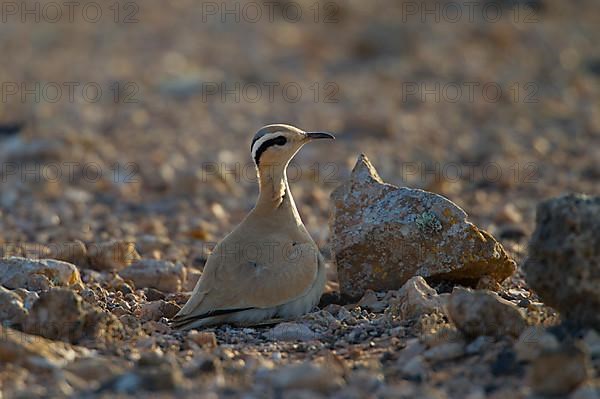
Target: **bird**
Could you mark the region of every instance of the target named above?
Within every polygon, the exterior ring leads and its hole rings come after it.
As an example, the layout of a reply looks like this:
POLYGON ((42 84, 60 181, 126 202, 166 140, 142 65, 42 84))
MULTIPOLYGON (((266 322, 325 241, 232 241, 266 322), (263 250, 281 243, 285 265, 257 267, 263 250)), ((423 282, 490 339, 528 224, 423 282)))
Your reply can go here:
POLYGON ((335 138, 332 134, 324 132, 306 132, 288 124, 270 124, 259 129, 251 142, 251 154, 257 170, 259 193, 255 206, 235 229, 219 242, 208 257, 201 276, 187 302, 171 320, 171 326, 177 329, 186 330, 221 324, 249 326, 280 320, 291 320, 309 312, 318 304, 326 283, 325 262, 317 246, 302 221, 290 190, 286 170, 291 160, 305 144, 318 140, 335 138))

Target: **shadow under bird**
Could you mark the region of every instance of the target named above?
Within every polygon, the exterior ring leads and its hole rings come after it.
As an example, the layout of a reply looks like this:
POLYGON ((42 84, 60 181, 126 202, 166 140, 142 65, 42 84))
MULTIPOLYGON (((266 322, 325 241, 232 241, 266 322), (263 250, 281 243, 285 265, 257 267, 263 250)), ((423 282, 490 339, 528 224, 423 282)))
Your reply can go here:
POLYGON ((257 168, 260 193, 256 205, 239 225, 217 245, 207 260, 203 273, 188 301, 172 320, 174 328, 189 329, 210 325, 227 323, 242 325, 258 324, 276 319, 292 319, 310 311, 316 306, 323 292, 326 280, 324 260, 317 246, 309 234, 300 217, 290 190, 286 174, 287 165, 303 145, 315 140, 335 138, 331 134, 320 132, 305 132, 295 127, 283 124, 273 124, 261 128, 254 136, 251 147, 251 153, 257 168))

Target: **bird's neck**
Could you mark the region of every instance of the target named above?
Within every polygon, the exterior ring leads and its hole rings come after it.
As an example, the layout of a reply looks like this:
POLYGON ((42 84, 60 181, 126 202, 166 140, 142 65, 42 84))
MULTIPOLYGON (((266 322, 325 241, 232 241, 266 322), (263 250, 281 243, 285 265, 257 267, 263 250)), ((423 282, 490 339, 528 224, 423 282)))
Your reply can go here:
POLYGON ((265 212, 284 209, 292 211, 293 214, 298 214, 290 191, 286 173, 288 162, 280 164, 266 164, 258 166, 259 195, 256 207, 256 211, 265 212))

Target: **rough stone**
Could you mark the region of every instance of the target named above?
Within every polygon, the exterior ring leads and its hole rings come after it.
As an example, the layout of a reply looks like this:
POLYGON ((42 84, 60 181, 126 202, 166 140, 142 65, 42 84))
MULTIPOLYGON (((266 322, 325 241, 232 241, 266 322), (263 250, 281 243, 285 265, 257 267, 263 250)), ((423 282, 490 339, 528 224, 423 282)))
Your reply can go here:
POLYGON ((35 302, 39 299, 39 295, 37 292, 33 291, 29 291, 23 288, 18 288, 13 291, 13 292, 18 295, 21 299, 23 303, 23 307, 27 310, 31 309, 31 308, 35 302))
POLYGON ((34 304, 23 326, 25 332, 32 334, 39 335, 49 339, 75 343, 83 334, 84 316, 85 316, 81 297, 71 290, 59 288, 54 288, 41 294, 39 299, 34 304))
POLYGON ((50 259, 38 260, 16 257, 0 258, 0 284, 10 289, 24 288, 29 290, 36 291, 46 290, 53 286, 72 286, 82 284, 79 272, 75 265, 65 262, 50 259))
POLYGON ((134 370, 119 377, 109 384, 108 388, 120 393, 135 393, 141 391, 160 391, 175 390, 183 385, 183 373, 173 358, 161 356, 157 359, 150 360, 147 355, 140 359, 137 366, 134 370))
POLYGON ((573 392, 569 397, 569 399, 600 399, 600 381, 595 384, 591 383, 583 385, 573 392))
POLYGON ((428 361, 437 362, 451 360, 463 356, 465 353, 465 347, 464 343, 460 342, 447 342, 429 349, 423 353, 423 357, 428 361))
POLYGON ((418 275, 426 278, 450 280, 474 285, 483 277, 490 277, 501 282, 515 271, 515 262, 509 258, 501 245, 488 233, 467 221, 467 214, 453 202, 439 195, 418 189, 400 188, 383 182, 367 158, 361 154, 348 182, 337 188, 332 194, 333 209, 330 221, 332 249, 337 265, 341 293, 351 298, 360 298, 368 288, 377 291, 398 289, 412 277, 418 275))
POLYGON ((140 316, 142 321, 157 320, 163 317, 172 318, 181 308, 175 304, 161 300, 156 300, 158 301, 149 302, 142 305, 140 309, 140 316))
POLYGON ((527 326, 526 321, 516 306, 493 293, 485 291, 474 291, 467 289, 456 287, 453 291, 449 298, 447 309, 450 318, 459 330, 469 337, 475 337, 483 335, 488 336, 495 336, 499 337, 507 335, 517 338, 527 326))
POLYGON ((175 264, 168 261, 158 260, 144 259, 135 263, 119 272, 120 276, 127 280, 131 280, 137 289, 146 288, 154 288, 166 292, 177 292, 181 290, 182 282, 185 281, 185 268, 180 264, 175 264))
POLYGON ((111 339, 121 333, 122 325, 116 317, 98 308, 83 302, 82 298, 73 291, 65 288, 54 288, 41 294, 39 299, 34 303, 27 317, 23 323, 23 330, 28 333, 42 336, 49 339, 73 343, 79 343, 83 340, 100 341, 111 339))
POLYGON ((0 320, 2 324, 8 324, 9 326, 20 325, 27 315, 27 310, 24 306, 22 298, 16 293, 0 286, 0 320))
POLYGON ((554 350, 559 348, 559 341, 554 335, 548 332, 542 326, 531 326, 524 330, 515 344, 515 349, 518 359, 522 361, 534 361, 542 352, 554 350))
POLYGON ((326 393, 341 387, 344 383, 341 373, 334 367, 327 367, 313 364, 313 363, 306 362, 299 364, 287 365, 275 372, 272 378, 272 382, 275 387, 282 389, 307 389, 318 392, 326 393))
POLYGON ((539 395, 550 396, 559 396, 569 394, 590 377, 590 368, 588 363, 587 354, 580 348, 574 345, 566 345, 557 349, 544 352, 534 360, 529 370, 528 378, 534 392, 539 395))
POLYGON ((289 322, 291 323, 281 323, 276 326, 270 330, 267 334, 268 338, 272 340, 279 341, 309 341, 318 339, 318 334, 313 331, 307 326, 303 324, 289 322))
POLYGON ((577 194, 572 194, 542 202, 537 209, 536 228, 529 245, 529 256, 524 265, 527 283, 537 292, 544 303, 556 309, 566 318, 578 324, 590 326, 600 329, 600 255, 600 196, 593 197, 577 194))
POLYGON ((188 333, 187 338, 188 340, 201 347, 214 348, 218 346, 216 336, 214 332, 200 332, 196 330, 192 330, 188 333))
POLYGON ((422 343, 416 338, 412 338, 407 341, 406 346, 399 352, 396 360, 397 364, 401 367, 405 364, 409 362, 414 357, 422 354, 426 350, 426 346, 422 343))
POLYGON ((438 295, 436 291, 428 285, 422 277, 416 276, 407 281, 398 292, 397 297, 390 301, 390 306, 386 312, 402 319, 408 319, 420 316, 420 315, 437 311, 444 312, 448 297, 448 294, 438 295))
POLYGON ((77 359, 70 363, 65 368, 65 370, 82 379, 86 382, 88 389, 96 389, 103 383, 119 375, 124 373, 126 369, 124 364, 125 362, 121 359, 111 357, 111 358, 96 356, 94 357, 86 357, 77 359))
POLYGON ((413 378, 418 378, 422 379, 426 377, 428 368, 425 360, 422 355, 417 355, 410 359, 409 361, 402 365, 400 371, 407 376, 413 378))
POLYGON ((23 367, 34 372, 41 372, 55 370, 65 366, 70 362, 79 358, 91 356, 92 352, 84 348, 74 346, 61 342, 51 341, 38 336, 34 336, 8 328, 0 326, 0 363, 9 363, 23 367))
POLYGON ((367 290, 363 296, 358 303, 359 306, 366 309, 376 312, 380 312, 384 310, 387 306, 387 305, 384 301, 380 301, 377 297, 376 293, 371 290, 367 290))

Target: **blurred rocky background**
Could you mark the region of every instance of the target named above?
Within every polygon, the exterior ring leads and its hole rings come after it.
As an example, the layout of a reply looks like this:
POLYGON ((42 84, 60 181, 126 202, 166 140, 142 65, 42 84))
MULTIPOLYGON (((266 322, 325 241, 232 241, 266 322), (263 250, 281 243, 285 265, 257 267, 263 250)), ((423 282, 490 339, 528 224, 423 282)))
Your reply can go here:
MULTIPOLYGON (((597 1, 331 1, 105 1, 58 2, 26 0, 0 3, 0 314, 3 325, 0 347, 0 384, 5 397, 138 395, 143 390, 185 395, 268 397, 355 397, 506 398, 562 396, 598 398, 600 347, 597 316, 599 260, 597 200, 569 196, 541 204, 536 228, 537 204, 570 191, 600 195, 600 17, 597 1), (215 242, 231 230, 252 207, 258 190, 249 151, 252 134, 265 123, 289 123, 306 130, 334 132, 336 143, 303 148, 289 169, 291 184, 303 221, 330 263, 328 292, 319 311, 294 322, 271 327, 242 329, 227 326, 184 334, 170 330, 167 321, 187 299, 215 242), (510 277, 479 282, 440 278, 402 276, 402 286, 371 286, 357 303, 341 300, 328 221, 333 206, 330 193, 347 180, 360 152, 366 154, 384 182, 443 195, 465 211, 470 222, 495 237, 517 269, 510 277)), ((438 228, 427 212, 419 214, 419 226, 432 233, 438 228)), ((462 243, 443 242, 459 254, 462 243)))

